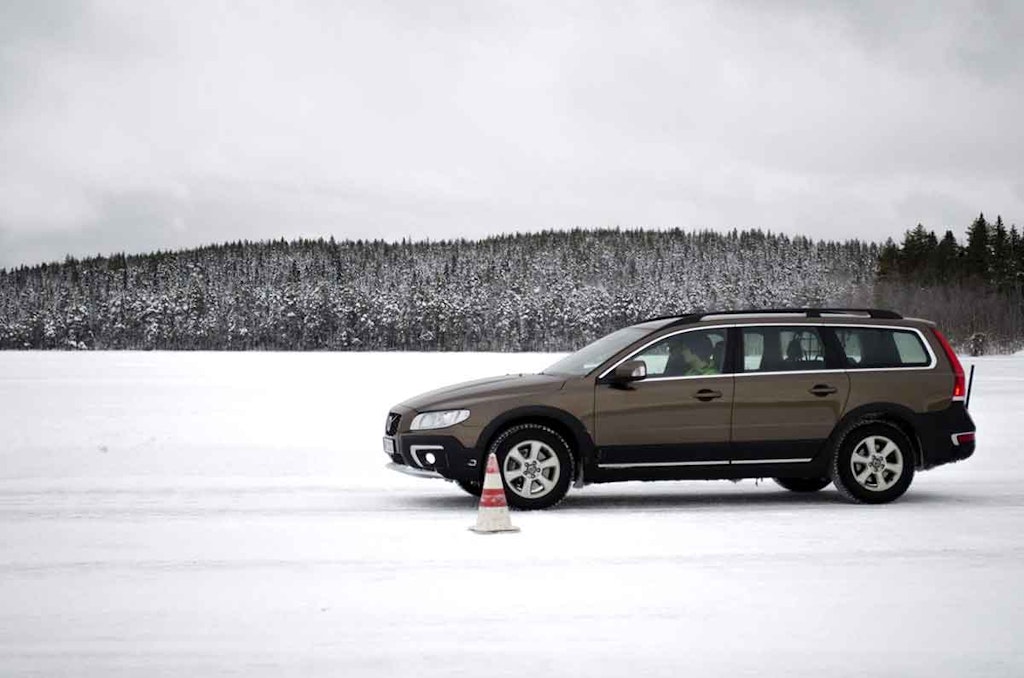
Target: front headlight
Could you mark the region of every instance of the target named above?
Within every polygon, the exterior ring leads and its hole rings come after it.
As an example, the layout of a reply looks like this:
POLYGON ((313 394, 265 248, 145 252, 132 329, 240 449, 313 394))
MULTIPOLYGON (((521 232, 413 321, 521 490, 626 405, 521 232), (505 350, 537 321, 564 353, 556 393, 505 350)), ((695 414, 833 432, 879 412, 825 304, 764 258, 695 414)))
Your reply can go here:
POLYGON ((421 430, 438 429, 448 427, 464 421, 470 417, 470 410, 449 410, 447 411, 425 412, 416 416, 411 423, 410 428, 411 431, 421 430))

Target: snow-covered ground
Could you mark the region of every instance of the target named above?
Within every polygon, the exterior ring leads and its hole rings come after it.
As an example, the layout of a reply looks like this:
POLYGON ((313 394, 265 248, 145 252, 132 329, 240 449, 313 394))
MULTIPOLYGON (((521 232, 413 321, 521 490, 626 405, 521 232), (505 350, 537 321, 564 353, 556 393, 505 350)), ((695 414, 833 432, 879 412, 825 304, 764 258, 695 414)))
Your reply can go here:
POLYGON ((883 507, 849 506, 831 489, 810 497, 790 494, 770 482, 597 485, 574 491, 556 511, 512 515, 522 533, 482 537, 466 530, 475 520, 475 502, 449 483, 408 478, 385 470, 380 438, 388 405, 431 387, 488 374, 538 370, 554 359, 546 355, 411 354, 0 353, 0 676, 262 676, 499 676, 1021 676, 1024 672, 1024 458, 1018 433, 1024 408, 1024 357, 970 359, 978 365, 972 411, 979 426, 979 450, 971 461, 920 474, 903 501, 883 507))

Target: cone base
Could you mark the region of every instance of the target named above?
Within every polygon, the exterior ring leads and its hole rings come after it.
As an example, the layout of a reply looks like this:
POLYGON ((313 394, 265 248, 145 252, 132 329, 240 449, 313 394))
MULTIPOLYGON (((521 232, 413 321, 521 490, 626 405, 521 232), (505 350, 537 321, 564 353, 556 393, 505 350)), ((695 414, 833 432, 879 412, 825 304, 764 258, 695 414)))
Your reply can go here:
POLYGON ((521 528, 514 526, 503 527, 495 528, 481 528, 474 526, 472 526, 467 529, 478 534, 492 534, 504 532, 519 532, 521 528))

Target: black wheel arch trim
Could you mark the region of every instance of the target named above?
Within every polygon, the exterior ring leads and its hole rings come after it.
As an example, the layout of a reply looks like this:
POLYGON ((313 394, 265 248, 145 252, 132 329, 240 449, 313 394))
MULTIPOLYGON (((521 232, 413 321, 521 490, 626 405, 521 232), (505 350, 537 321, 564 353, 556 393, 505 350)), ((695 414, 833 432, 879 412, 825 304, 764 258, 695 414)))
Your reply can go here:
POLYGON ((915 466, 921 468, 924 463, 922 442, 917 430, 916 422, 919 415, 909 408, 900 404, 888 402, 878 402, 862 405, 846 413, 837 423, 830 436, 826 448, 831 454, 840 435, 844 433, 849 425, 859 420, 872 421, 894 421, 908 438, 914 449, 915 466))
POLYGON ((562 409, 549 406, 525 406, 506 411, 493 418, 482 430, 475 445, 483 458, 486 453, 492 440, 503 430, 509 426, 517 423, 534 421, 538 423, 553 422, 569 432, 578 449, 570 451, 575 452, 578 462, 575 471, 577 481, 581 480, 584 467, 592 463, 594 447, 593 439, 583 424, 577 417, 562 409))

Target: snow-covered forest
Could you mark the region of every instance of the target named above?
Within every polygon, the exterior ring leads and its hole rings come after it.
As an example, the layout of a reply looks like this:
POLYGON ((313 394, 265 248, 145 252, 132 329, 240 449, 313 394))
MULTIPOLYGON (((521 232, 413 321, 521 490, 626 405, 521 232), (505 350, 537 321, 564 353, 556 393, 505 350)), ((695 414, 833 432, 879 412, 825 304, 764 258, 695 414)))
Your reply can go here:
MULTIPOLYGON (((503 236, 476 241, 402 242, 313 240, 230 243, 183 251, 77 259, 0 271, 0 348, 66 349, 345 350, 462 350, 567 351, 620 326, 648 317, 694 310, 812 305, 879 305, 935 319, 961 344, 979 332, 991 335, 990 347, 1008 345, 1021 336, 1020 323, 1006 325, 1009 285, 997 288, 974 275, 927 278, 915 273, 918 232, 908 232, 904 245, 824 241, 753 231, 722 233, 707 231, 575 230, 503 236)), ((953 240, 955 262, 967 261, 966 251, 953 240)))
POLYGON ((729 233, 666 231, 579 230, 495 237, 479 241, 408 242, 308 240, 226 244, 185 251, 93 258, 0 272, 0 348, 42 348, 464 350, 567 350, 614 329, 646 317, 703 308, 838 303, 869 290, 875 274, 878 246, 859 242, 820 242, 753 231, 729 233))

